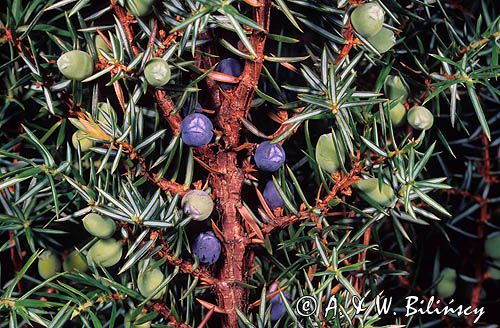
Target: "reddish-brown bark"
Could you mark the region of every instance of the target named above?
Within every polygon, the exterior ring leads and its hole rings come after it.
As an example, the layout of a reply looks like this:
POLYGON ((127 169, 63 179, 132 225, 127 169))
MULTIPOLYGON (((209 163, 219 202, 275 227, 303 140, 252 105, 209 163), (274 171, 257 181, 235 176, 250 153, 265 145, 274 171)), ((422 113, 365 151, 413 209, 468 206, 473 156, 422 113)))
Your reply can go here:
MULTIPOLYGON (((471 298, 470 306, 474 309, 478 307, 480 303, 480 297, 483 284, 488 275, 483 270, 483 264, 485 257, 483 245, 486 237, 486 224, 490 217, 488 206, 488 199, 483 199, 480 203, 481 207, 480 212, 480 216, 476 231, 480 245, 474 270, 474 274, 477 281, 473 288, 471 298)), ((479 172, 482 174, 486 184, 494 184, 498 181, 491 177, 491 161, 489 153, 490 142, 484 132, 481 137, 482 144, 484 148, 483 153, 483 165, 479 172)), ((468 326, 473 327, 477 314, 475 313, 467 317, 467 322, 468 326)))
POLYGON ((182 196, 190 189, 182 184, 168 180, 164 178, 159 177, 158 174, 152 173, 147 166, 146 161, 131 145, 125 142, 115 142, 113 145, 114 148, 122 147, 123 153, 127 154, 129 159, 138 162, 141 167, 140 174, 145 177, 151 182, 157 185, 161 190, 182 196))
MULTIPOLYGON (((224 261, 214 290, 217 297, 217 307, 222 309, 226 313, 223 323, 224 327, 238 327, 238 318, 235 309, 246 310, 248 303, 248 290, 240 282, 246 282, 248 269, 250 265, 247 249, 249 242, 238 208, 241 204, 241 195, 242 185, 245 175, 242 165, 238 160, 237 147, 241 144, 240 133, 242 126, 242 119, 246 117, 258 83, 264 59, 264 50, 267 33, 254 30, 250 36, 250 41, 257 54, 257 58, 253 60, 247 60, 238 86, 233 90, 223 94, 211 80, 207 81, 213 92, 220 93, 219 97, 214 97, 214 103, 221 103, 216 112, 215 126, 222 131, 222 143, 213 146, 219 150, 202 149, 196 152, 211 171, 209 181, 214 193, 216 204, 220 219, 219 224, 223 239, 224 261)), ((255 10, 255 21, 267 31, 269 27, 269 16, 271 5, 268 0, 261 0, 255 10)), ((200 64, 211 64, 200 59, 200 64)))
POLYGON ((248 242, 237 208, 241 203, 241 189, 244 175, 237 163, 236 153, 232 151, 222 152, 217 155, 216 163, 217 167, 224 167, 224 171, 222 175, 212 175, 211 182, 217 202, 217 206, 221 219, 220 227, 223 235, 224 253, 224 263, 218 278, 219 280, 215 291, 217 295, 218 306, 229 312, 225 321, 225 326, 230 327, 237 327, 237 316, 235 310, 237 308, 243 310, 246 306, 248 295, 247 290, 237 282, 246 282, 247 263, 246 262, 247 254, 246 249, 248 242))
MULTIPOLYGON (((254 60, 247 60, 239 83, 237 87, 222 97, 222 103, 216 114, 216 124, 222 131, 222 137, 223 147, 213 156, 204 156, 209 165, 221 174, 210 174, 210 183, 213 189, 220 218, 220 227, 223 235, 224 253, 224 263, 218 277, 219 281, 215 289, 218 307, 222 308, 228 313, 223 321, 224 327, 238 327, 238 320, 236 309, 245 311, 248 304, 248 290, 237 282, 246 282, 249 265, 247 247, 249 242, 238 209, 241 204, 241 188, 245 176, 242 167, 238 161, 236 148, 240 145, 240 133, 242 126, 242 119, 246 117, 259 79, 264 59, 264 50, 266 38, 266 33, 253 30, 250 39, 258 57, 254 60)), ((267 31, 269 27, 270 1, 261 0, 255 11, 255 21, 267 31)))
POLYGON ((177 135, 179 132, 182 119, 179 113, 175 113, 173 112, 175 105, 165 91, 161 90, 158 90, 154 92, 155 99, 162 114, 165 119, 166 119, 174 134, 177 135))
POLYGON ((177 321, 174 316, 170 314, 171 311, 169 307, 164 304, 160 302, 155 302, 157 303, 153 303, 150 307, 151 310, 160 313, 168 322, 168 326, 170 327, 185 328, 192 328, 192 326, 188 325, 188 324, 180 322, 177 321))

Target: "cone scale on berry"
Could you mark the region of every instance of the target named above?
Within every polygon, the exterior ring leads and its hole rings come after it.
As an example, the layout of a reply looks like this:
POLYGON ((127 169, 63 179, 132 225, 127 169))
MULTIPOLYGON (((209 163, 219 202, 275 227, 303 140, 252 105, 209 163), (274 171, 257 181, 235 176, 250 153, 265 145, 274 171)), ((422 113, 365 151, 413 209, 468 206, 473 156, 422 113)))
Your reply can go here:
POLYGON ((214 204, 212 199, 209 194, 204 191, 198 190, 192 190, 184 195, 181 204, 183 207, 185 214, 191 216, 194 220, 201 221, 205 220, 209 217, 213 210, 214 204))
POLYGON ((213 136, 213 126, 211 121, 203 114, 198 113, 194 113, 185 117, 181 125, 181 136, 184 143, 189 146, 195 146, 193 147, 203 146, 209 143, 213 136))
POLYGON ((281 167, 282 167, 285 161, 285 153, 283 147, 279 144, 272 144, 268 141, 264 141, 257 146, 254 157, 257 167, 262 170, 268 172, 272 172, 276 171, 281 167))
POLYGON ((149 84, 154 87, 161 87, 168 83, 170 79, 171 75, 170 68, 167 62, 160 58, 152 58, 146 65, 144 72, 145 77, 149 84))
POLYGON ((193 253, 199 260, 201 264, 207 265, 211 265, 215 263, 219 258, 221 254, 221 246, 220 242, 217 238, 213 232, 210 231, 199 234, 195 240, 193 246, 193 253))

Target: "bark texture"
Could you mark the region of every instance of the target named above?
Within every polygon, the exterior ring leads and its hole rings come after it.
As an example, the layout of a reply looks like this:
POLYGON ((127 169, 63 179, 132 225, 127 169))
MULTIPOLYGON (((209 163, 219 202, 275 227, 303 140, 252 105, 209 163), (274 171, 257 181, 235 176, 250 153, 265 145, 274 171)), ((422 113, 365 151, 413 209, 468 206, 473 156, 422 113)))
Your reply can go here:
MULTIPOLYGON (((213 189, 219 214, 224 247, 224 263, 218 277, 215 292, 217 296, 217 306, 227 313, 223 321, 224 327, 238 327, 238 320, 236 309, 245 312, 248 305, 248 290, 238 282, 246 283, 249 265, 249 255, 247 248, 249 241, 243 225, 238 209, 241 204, 241 198, 242 184, 245 176, 242 163, 238 161, 237 147, 241 145, 240 134, 242 127, 242 119, 246 117, 258 83, 264 59, 264 50, 266 38, 266 32, 254 30, 250 36, 250 40, 258 56, 253 60, 247 60, 238 86, 220 97, 221 104, 216 114, 216 124, 222 132, 222 144, 215 154, 205 152, 206 162, 219 173, 210 173, 210 184, 213 189)), ((267 31, 269 27, 269 16, 271 5, 268 0, 261 0, 255 10, 255 21, 267 31)))

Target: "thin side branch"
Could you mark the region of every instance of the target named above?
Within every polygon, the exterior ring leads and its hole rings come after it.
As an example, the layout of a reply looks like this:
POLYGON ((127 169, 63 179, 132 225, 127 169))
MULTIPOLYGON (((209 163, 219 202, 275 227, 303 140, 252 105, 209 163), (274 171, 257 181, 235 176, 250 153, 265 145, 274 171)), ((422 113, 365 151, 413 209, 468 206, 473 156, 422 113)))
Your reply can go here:
POLYGON ((131 145, 125 142, 114 142, 113 144, 114 148, 122 147, 122 151, 127 154, 130 160, 136 161, 141 165, 141 169, 140 174, 145 177, 150 181, 158 186, 161 190, 182 196, 190 189, 185 186, 176 182, 170 181, 164 178, 160 178, 157 174, 151 172, 147 166, 146 161, 131 145))
POLYGON ((155 90, 154 95, 155 99, 161 111, 164 118, 165 118, 172 130, 175 135, 179 134, 182 119, 179 113, 174 113, 175 105, 171 99, 164 90, 155 90))

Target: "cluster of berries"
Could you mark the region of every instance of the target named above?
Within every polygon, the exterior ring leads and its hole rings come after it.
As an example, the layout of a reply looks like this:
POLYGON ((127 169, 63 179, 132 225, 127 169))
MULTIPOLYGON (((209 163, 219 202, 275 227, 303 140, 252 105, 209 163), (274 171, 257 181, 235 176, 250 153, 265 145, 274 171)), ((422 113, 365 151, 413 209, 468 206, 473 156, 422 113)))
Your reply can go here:
POLYGON ((368 3, 365 3, 356 8, 352 13, 350 17, 350 21, 356 32, 364 38, 381 54, 386 52, 392 48, 395 45, 396 41, 394 34, 392 30, 384 26, 385 12, 376 2, 372 2, 368 3))
MULTIPOLYGON (((86 260, 79 251, 72 252, 63 262, 64 270, 87 271, 87 261, 108 268, 118 263, 122 256, 122 243, 112 238, 116 228, 113 220, 91 212, 83 220, 84 227, 91 234, 100 239, 88 250, 86 260)), ((393 31, 384 26, 385 11, 375 2, 361 4, 351 13, 350 20, 356 32, 374 46, 380 54, 392 48, 396 42, 393 31)), ((389 76, 385 83, 385 91, 390 101, 390 119, 394 127, 402 125, 407 120, 414 129, 427 130, 433 125, 433 114, 423 106, 415 106, 407 113, 404 104, 408 96, 407 89, 399 76, 389 76)), ((316 144, 315 157, 319 168, 331 174, 337 172, 342 166, 346 156, 346 152, 339 131, 321 135, 316 144)), ((209 144, 213 138, 213 125, 210 119, 202 113, 202 107, 197 103, 195 112, 184 116, 180 129, 182 141, 188 146, 199 147, 209 144)), ((63 54, 57 61, 58 68, 66 78, 76 81, 82 81, 90 77, 94 70, 94 61, 91 55, 81 50, 73 50, 63 54)), ((160 298, 165 293, 164 274, 154 263, 146 265, 140 262, 141 268, 137 280, 138 288, 142 295, 154 299, 160 298)), ((378 178, 369 178, 358 181, 354 186, 365 199, 383 206, 392 206, 396 199, 393 188, 385 182, 379 183, 378 178)), ((256 166, 262 171, 272 173, 278 170, 284 165, 286 158, 285 151, 280 144, 264 141, 257 146, 254 158, 256 166)), ((211 215, 214 205, 212 198, 206 191, 192 190, 183 197, 181 204, 185 214, 194 220, 204 221, 211 215)), ((205 231, 196 237, 193 246, 193 254, 203 265, 212 265, 219 259, 222 249, 220 241, 212 231, 205 231)), ((172 76, 169 64, 163 58, 152 58, 145 66, 143 72, 145 79, 150 86, 160 88, 166 85, 172 76)), ((61 264, 57 256, 52 252, 47 250, 40 255, 38 268, 40 275, 46 279, 60 271, 61 264)), ((284 207, 284 202, 273 180, 268 180, 263 191, 264 199, 271 210, 284 207)), ((220 61, 216 69, 220 74, 238 78, 244 71, 241 62, 234 58, 227 58, 220 61)), ((152 13, 154 0, 126 0, 127 10, 138 18, 152 13)), ((448 268, 442 271, 442 278, 437 287, 439 293, 445 297, 454 293, 456 274, 454 270, 448 268)), ((83 131, 76 131, 72 138, 73 147, 87 152, 94 144, 94 140, 83 131)), ((286 312, 278 294, 271 299, 271 318, 274 322, 286 312)), ((107 103, 98 103, 97 121, 106 121, 115 110, 107 103)), ((100 35, 95 37, 95 47, 98 53, 109 53, 110 49, 100 35)), ((219 82, 219 87, 226 91, 234 89, 235 83, 219 82)), ((293 194, 293 186, 287 181, 288 190, 293 194)), ((492 268, 491 275, 498 274, 499 270, 492 268)), ((135 326, 129 317, 128 324, 135 326)))

